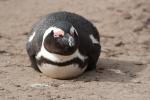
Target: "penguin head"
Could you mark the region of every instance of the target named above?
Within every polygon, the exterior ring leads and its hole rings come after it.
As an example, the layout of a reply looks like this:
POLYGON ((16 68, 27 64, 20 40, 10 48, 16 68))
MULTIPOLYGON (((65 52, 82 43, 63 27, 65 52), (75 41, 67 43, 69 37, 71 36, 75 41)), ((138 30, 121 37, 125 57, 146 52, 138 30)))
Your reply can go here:
POLYGON ((46 50, 47 49, 48 52, 64 55, 69 55, 75 52, 76 49, 78 48, 79 40, 78 34, 76 30, 73 26, 73 25, 68 22, 59 22, 55 23, 52 27, 48 28, 50 29, 50 33, 46 36, 43 42, 44 42, 44 46, 46 50))

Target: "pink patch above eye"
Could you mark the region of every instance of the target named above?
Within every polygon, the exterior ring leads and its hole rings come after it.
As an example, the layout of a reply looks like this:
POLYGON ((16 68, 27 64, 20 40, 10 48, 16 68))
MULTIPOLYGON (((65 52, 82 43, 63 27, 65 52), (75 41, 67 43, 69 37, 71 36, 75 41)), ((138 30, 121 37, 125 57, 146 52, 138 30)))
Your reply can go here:
POLYGON ((54 31, 54 35, 52 36, 57 37, 64 36, 64 32, 61 30, 57 30, 59 31, 54 31))

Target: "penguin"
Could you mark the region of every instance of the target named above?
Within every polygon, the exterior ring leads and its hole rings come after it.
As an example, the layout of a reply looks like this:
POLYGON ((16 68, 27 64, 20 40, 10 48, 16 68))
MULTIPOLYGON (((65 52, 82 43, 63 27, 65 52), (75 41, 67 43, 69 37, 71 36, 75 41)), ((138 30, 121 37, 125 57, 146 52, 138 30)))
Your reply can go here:
POLYGON ((101 49, 100 40, 100 36, 98 31, 94 25, 89 21, 83 17, 77 14, 71 12, 61 11, 59 12, 54 12, 47 15, 43 17, 37 22, 34 24, 30 33, 27 41, 26 46, 27 53, 31 62, 31 66, 37 71, 42 73, 52 78, 59 79, 67 79, 74 78, 82 74, 83 72, 92 70, 96 69, 96 65, 100 55, 101 49))

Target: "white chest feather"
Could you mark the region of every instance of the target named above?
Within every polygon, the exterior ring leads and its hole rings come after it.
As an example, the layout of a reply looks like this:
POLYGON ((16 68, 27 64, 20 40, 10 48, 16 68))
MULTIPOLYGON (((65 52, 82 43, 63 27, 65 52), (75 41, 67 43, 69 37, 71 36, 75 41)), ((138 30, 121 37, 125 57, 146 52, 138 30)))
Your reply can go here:
POLYGON ((78 66, 78 64, 72 64, 65 66, 60 66, 48 64, 43 64, 40 66, 38 66, 42 73, 52 78, 61 79, 67 79, 79 76, 80 75, 85 71, 86 67, 83 68, 83 69, 78 66))

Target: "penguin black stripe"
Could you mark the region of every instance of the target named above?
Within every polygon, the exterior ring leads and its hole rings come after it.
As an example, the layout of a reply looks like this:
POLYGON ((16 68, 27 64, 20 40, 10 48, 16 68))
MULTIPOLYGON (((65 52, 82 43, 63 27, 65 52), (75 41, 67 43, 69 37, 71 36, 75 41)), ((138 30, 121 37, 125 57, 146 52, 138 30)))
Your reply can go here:
POLYGON ((66 66, 72 64, 78 64, 80 68, 83 68, 88 60, 86 59, 84 62, 78 58, 75 58, 71 60, 64 62, 59 63, 61 62, 54 62, 50 60, 48 60, 43 57, 41 57, 41 58, 38 62, 39 66, 40 65, 43 63, 45 63, 59 66, 61 67, 66 66))

